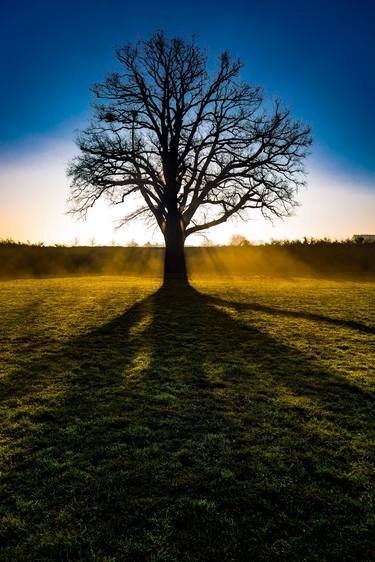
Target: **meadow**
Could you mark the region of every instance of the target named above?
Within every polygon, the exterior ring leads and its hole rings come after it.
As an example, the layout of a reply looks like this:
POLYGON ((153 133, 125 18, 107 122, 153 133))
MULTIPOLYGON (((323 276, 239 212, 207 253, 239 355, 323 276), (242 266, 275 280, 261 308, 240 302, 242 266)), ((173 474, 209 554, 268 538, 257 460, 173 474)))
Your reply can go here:
POLYGON ((373 368, 375 361, 375 282, 330 279, 259 277, 193 279, 192 287, 161 287, 158 278, 113 276, 9 280, 0 282, 0 342, 1 456, 0 559, 4 561, 232 561, 368 561, 375 557, 373 468, 374 442, 373 407, 373 368))

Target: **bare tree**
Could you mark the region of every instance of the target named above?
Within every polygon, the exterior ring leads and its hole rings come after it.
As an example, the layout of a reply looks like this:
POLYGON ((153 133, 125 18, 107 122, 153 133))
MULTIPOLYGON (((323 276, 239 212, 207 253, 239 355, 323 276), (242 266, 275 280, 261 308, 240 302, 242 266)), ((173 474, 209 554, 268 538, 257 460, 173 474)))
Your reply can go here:
POLYGON ((230 239, 229 244, 231 246, 247 246, 251 245, 249 241, 244 235, 240 234, 233 234, 230 239))
POLYGON ((175 38, 169 40, 159 31, 148 40, 115 49, 122 70, 108 76, 105 82, 92 87, 96 100, 92 122, 76 141, 82 153, 71 162, 68 172, 72 179, 70 203, 72 212, 83 215, 104 195, 115 205, 125 203, 129 196, 135 196, 139 206, 124 217, 124 223, 143 216, 154 218, 163 233, 166 247, 164 273, 165 279, 187 279, 184 246, 187 236, 220 224, 250 209, 260 209, 265 217, 288 215, 295 204, 295 192, 303 183, 303 160, 311 140, 310 128, 291 118, 289 110, 276 101, 267 111, 262 90, 239 80, 241 62, 225 52, 220 56, 216 71, 209 74, 205 53, 194 43, 175 38))

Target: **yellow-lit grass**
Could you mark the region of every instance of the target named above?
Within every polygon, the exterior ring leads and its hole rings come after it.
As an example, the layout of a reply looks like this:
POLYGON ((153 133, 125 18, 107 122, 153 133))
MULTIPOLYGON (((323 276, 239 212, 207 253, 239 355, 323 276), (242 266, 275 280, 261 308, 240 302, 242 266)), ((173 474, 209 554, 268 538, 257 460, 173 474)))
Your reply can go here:
POLYGON ((172 286, 160 289, 159 280, 115 277, 92 278, 28 280, 0 283, 0 361, 2 482, 0 516, 1 560, 202 560, 366 560, 372 557, 373 492, 371 482, 374 445, 372 433, 375 283, 325 281, 308 279, 284 280, 260 277, 238 280, 196 280, 193 287, 172 286))

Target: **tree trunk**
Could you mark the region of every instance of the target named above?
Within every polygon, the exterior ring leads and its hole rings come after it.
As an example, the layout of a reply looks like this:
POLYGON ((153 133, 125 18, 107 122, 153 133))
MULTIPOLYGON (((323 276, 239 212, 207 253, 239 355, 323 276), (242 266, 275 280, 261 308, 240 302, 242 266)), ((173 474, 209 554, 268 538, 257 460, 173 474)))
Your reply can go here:
POLYGON ((168 217, 166 221, 164 236, 165 240, 165 250, 164 273, 164 282, 171 280, 179 280, 188 283, 187 271, 186 266, 184 245, 185 241, 185 237, 182 219, 177 209, 168 212, 168 217))

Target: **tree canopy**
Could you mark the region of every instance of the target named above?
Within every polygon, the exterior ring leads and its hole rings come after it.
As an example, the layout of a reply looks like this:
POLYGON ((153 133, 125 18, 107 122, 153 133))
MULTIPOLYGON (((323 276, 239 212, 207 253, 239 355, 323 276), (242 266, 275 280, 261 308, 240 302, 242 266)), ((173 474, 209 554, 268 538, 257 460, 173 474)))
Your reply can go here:
POLYGON ((220 55, 216 70, 209 73, 206 54, 193 40, 169 39, 160 31, 147 40, 117 48, 115 52, 121 71, 110 74, 105 81, 92 87, 95 97, 93 121, 76 139, 81 153, 71 162, 68 172, 72 179, 70 203, 72 212, 83 215, 103 196, 114 204, 126 204, 130 195, 138 202, 137 207, 124 214, 123 223, 143 216, 155 219, 164 235, 167 250, 172 247, 172 258, 177 259, 177 245, 181 249, 187 236, 220 224, 235 216, 259 208, 265 217, 279 217, 288 215, 295 204, 296 190, 304 183, 303 162, 311 141, 310 128, 292 117, 289 110, 278 100, 266 102, 261 88, 240 80, 241 62, 224 52, 220 55))

